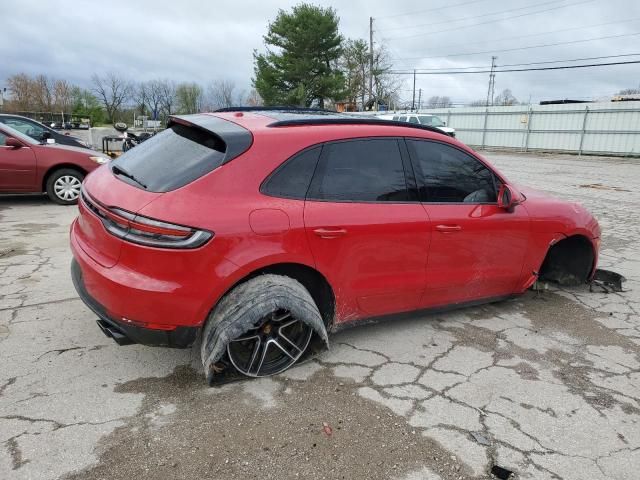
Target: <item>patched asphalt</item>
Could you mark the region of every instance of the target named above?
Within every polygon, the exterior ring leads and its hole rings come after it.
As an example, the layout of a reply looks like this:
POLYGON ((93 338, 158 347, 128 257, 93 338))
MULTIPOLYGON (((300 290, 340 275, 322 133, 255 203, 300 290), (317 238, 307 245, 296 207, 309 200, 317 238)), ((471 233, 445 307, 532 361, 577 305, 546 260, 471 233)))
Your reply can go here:
POLYGON ((497 464, 523 479, 637 479, 640 466, 640 230, 640 161, 627 159, 503 153, 486 154, 512 180, 585 205, 596 215, 604 231, 600 264, 627 277, 624 293, 589 292, 588 287, 561 289, 552 286, 540 293, 532 292, 513 300, 436 315, 424 315, 346 330, 331 337, 331 349, 282 375, 210 388, 204 384, 197 348, 185 351, 137 346, 119 347, 100 332, 91 313, 77 297, 69 276, 68 227, 77 209, 50 204, 44 197, 0 197, 0 479, 244 478, 393 479, 401 480, 491 478, 490 469, 497 464))

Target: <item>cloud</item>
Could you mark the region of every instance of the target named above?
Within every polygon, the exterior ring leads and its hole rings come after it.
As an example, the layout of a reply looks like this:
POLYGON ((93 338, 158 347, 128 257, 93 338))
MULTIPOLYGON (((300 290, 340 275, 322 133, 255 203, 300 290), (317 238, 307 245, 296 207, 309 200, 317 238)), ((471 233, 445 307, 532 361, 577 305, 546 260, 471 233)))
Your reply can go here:
MULTIPOLYGON (((164 0, 93 2, 61 0, 54 4, 33 0, 4 0, 0 10, 2 21, 0 48, 0 82, 15 73, 45 74, 88 86, 92 73, 116 71, 135 80, 163 78, 206 84, 215 79, 230 79, 241 89, 250 89, 253 72, 253 50, 263 50, 263 36, 280 8, 288 9, 298 1, 222 1, 186 0, 171 3, 164 0)), ((517 3, 488 0, 467 1, 443 0, 436 6, 418 0, 398 2, 360 0, 351 2, 314 2, 326 6, 334 6, 341 19, 341 31, 346 37, 368 38, 368 19, 374 16, 375 43, 387 45, 397 69, 457 67, 489 65, 491 53, 464 55, 457 54, 499 50, 640 32, 640 3, 629 0, 617 0, 614 9, 610 2, 569 0, 533 3, 521 0, 517 3), (547 9, 556 10, 514 18, 508 17, 547 9)), ((597 97, 640 84, 640 65, 548 72, 500 73, 496 79, 496 91, 509 87, 520 100, 534 99, 597 97)), ((524 63, 640 52, 638 35, 580 43, 496 53, 499 64, 524 63)), ((424 98, 434 95, 445 95, 462 102, 486 97, 487 74, 478 75, 420 76, 416 82, 424 98)), ((411 98, 411 78, 407 77, 403 97, 411 98)))

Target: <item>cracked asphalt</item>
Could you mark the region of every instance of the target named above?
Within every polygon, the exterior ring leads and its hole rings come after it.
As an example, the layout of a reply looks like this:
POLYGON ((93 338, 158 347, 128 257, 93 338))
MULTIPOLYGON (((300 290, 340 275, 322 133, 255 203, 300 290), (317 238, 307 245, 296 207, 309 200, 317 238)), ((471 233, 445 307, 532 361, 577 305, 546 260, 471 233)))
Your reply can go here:
POLYGON ((604 231, 600 264, 627 277, 624 293, 589 292, 588 287, 561 289, 551 286, 539 293, 531 292, 517 299, 443 314, 425 315, 351 329, 332 336, 330 350, 279 376, 208 388, 203 380, 197 349, 184 351, 136 346, 118 347, 95 327, 94 316, 77 298, 69 276, 68 227, 77 209, 50 204, 44 197, 0 197, 0 479, 327 478, 420 480, 490 478, 494 464, 514 472, 519 479, 638 479, 640 464, 640 165, 637 160, 607 158, 489 153, 489 157, 510 179, 583 204, 597 216, 604 231))

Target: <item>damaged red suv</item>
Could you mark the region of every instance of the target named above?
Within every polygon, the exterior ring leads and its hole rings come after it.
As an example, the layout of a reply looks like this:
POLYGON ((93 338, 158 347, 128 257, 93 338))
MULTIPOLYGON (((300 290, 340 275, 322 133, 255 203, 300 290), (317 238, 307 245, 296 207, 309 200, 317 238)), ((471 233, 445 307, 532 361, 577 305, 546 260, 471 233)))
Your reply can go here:
POLYGON ((450 308, 499 300, 523 293, 539 278, 564 284, 587 282, 595 272, 600 234, 598 223, 583 207, 516 186, 470 148, 431 127, 309 111, 240 109, 206 114, 172 117, 166 130, 94 172, 83 185, 78 216, 71 226, 72 276, 79 295, 97 315, 100 328, 117 342, 187 348, 202 332, 201 355, 209 381, 228 372, 254 377, 276 374, 295 364, 310 348, 310 342, 327 343, 327 333, 362 320, 396 315, 402 312, 450 308))

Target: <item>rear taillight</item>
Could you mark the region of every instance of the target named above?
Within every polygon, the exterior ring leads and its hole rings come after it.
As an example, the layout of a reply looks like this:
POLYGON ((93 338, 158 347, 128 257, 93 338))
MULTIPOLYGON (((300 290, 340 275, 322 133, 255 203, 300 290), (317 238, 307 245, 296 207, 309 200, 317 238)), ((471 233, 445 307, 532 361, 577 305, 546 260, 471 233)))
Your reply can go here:
POLYGON ((92 199, 83 191, 81 196, 83 205, 99 217, 105 228, 110 234, 127 241, 143 245, 161 248, 190 249, 200 247, 213 237, 213 233, 206 231, 160 221, 139 215, 117 208, 107 207, 92 199))

